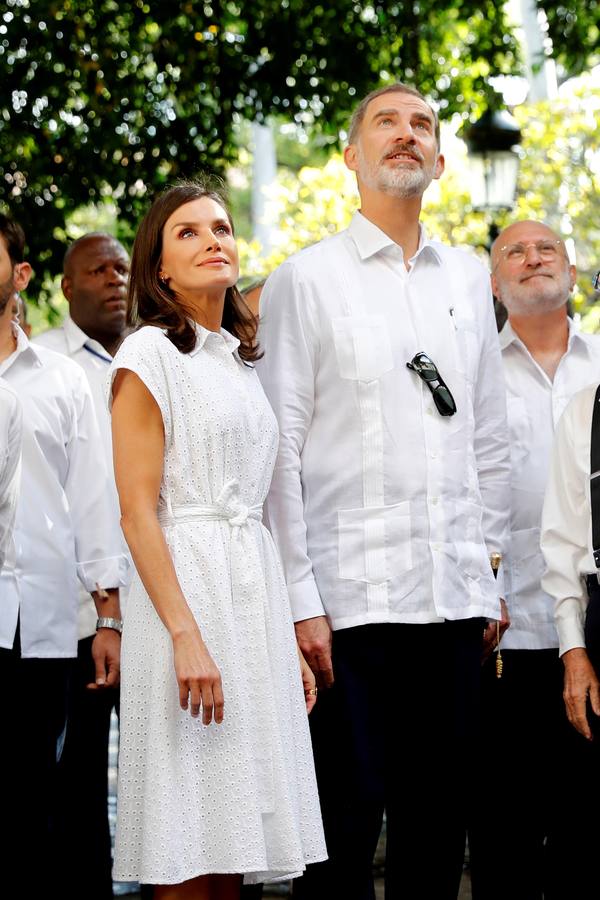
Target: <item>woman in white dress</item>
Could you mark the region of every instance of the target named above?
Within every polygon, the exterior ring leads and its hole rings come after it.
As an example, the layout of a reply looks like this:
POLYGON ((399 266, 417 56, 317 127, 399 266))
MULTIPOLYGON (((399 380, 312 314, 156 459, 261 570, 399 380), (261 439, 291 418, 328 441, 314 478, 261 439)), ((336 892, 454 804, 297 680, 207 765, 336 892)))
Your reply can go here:
POLYGON ((277 427, 251 362, 257 358, 256 321, 237 292, 238 256, 230 217, 221 196, 192 181, 172 187, 156 200, 140 227, 133 247, 129 301, 132 320, 144 325, 125 340, 112 363, 111 385, 115 468, 124 531, 139 574, 131 590, 123 629, 120 751, 115 878, 153 884, 155 900, 228 900, 239 897, 243 874, 246 883, 292 878, 326 856, 306 713, 317 694, 308 666, 301 670, 283 577, 270 535, 260 519, 277 451, 277 427))

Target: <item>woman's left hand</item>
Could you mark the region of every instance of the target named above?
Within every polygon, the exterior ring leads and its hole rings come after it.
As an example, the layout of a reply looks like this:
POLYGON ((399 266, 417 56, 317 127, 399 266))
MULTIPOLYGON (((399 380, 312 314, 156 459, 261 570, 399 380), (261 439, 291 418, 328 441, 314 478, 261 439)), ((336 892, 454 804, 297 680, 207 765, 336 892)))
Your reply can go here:
POLYGON ((299 647, 297 648, 304 691, 307 713, 310 714, 317 700, 318 689, 317 689, 315 676, 303 655, 299 647))

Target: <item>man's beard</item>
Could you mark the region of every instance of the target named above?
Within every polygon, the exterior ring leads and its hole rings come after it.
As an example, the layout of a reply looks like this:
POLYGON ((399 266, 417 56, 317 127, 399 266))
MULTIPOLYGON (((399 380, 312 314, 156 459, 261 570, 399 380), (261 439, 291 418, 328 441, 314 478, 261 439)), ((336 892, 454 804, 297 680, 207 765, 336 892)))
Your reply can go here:
MULTIPOLYGON (((401 164, 397 167, 386 165, 387 154, 377 163, 367 163, 359 144, 358 146, 359 172, 361 179, 367 187, 395 197, 399 199, 409 199, 423 194, 433 179, 434 171, 434 166, 429 169, 411 165, 405 166, 401 164)), ((405 152, 411 154, 423 164, 423 156, 413 148, 400 146, 395 148, 396 152, 405 152)))
POLYGON ((570 274, 567 268, 553 278, 546 279, 543 275, 539 275, 540 281, 535 285, 520 284, 514 285, 511 289, 503 291, 504 296, 500 298, 510 314, 521 316, 533 316, 546 314, 562 307, 568 300, 571 288, 570 274))
POLYGON ((0 285, 0 316, 4 313, 7 306, 14 296, 15 290, 13 277, 0 285))

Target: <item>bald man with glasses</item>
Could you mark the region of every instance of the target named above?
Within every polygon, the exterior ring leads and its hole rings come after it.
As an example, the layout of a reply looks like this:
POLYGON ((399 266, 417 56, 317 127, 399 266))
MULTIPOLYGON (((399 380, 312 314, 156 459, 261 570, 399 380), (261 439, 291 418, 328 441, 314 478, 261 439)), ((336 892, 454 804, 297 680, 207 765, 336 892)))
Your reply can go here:
POLYGON ((483 684, 484 730, 481 758, 487 761, 475 823, 470 834, 473 900, 558 898, 588 896, 573 891, 573 861, 567 853, 573 826, 554 779, 572 751, 574 737, 567 722, 562 699, 563 666, 559 656, 559 641, 553 618, 554 603, 540 583, 545 568, 540 546, 540 524, 555 428, 568 400, 585 385, 600 379, 600 337, 579 332, 567 313, 567 304, 576 279, 576 267, 570 263, 563 239, 542 222, 524 221, 510 225, 499 235, 492 248, 492 290, 509 315, 500 335, 506 384, 511 453, 511 534, 506 599, 512 625, 501 640, 503 671, 499 680, 492 660, 485 665, 483 684), (497 786, 490 796, 490 781, 497 786))

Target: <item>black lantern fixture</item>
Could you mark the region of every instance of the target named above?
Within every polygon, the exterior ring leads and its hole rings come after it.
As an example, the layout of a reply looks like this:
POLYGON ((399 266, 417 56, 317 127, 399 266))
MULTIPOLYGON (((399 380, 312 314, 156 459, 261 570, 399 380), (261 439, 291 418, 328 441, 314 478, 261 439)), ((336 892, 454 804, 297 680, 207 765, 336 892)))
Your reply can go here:
MULTIPOLYGON (((473 208, 493 213, 503 209, 512 209, 515 200, 519 163, 519 158, 516 148, 521 143, 521 132, 515 120, 506 109, 501 109, 497 104, 495 108, 488 108, 476 122, 467 125, 463 130, 462 136, 467 145, 470 162, 470 191, 473 208)), ((490 227, 490 245, 497 233, 497 228, 492 220, 490 227)))

